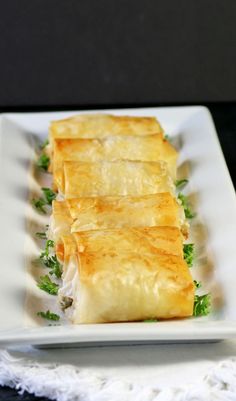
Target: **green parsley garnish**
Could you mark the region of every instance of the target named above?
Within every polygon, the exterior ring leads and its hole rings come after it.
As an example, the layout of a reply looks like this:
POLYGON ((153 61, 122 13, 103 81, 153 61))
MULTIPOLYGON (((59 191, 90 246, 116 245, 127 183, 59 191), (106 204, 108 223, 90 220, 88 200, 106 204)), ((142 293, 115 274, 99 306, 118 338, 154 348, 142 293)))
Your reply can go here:
POLYGON ((183 207, 185 215, 186 218, 191 219, 195 217, 196 215, 196 213, 193 213, 190 208, 188 202, 187 197, 181 193, 178 194, 178 199, 180 200, 181 204, 183 207))
POLYGON ((37 238, 43 239, 47 239, 47 236, 46 231, 48 230, 49 226, 50 225, 46 225, 45 228, 45 232, 36 232, 35 235, 37 238))
POLYGON ((55 244, 54 241, 50 240, 48 240, 46 241, 45 250, 41 252, 40 257, 40 259, 44 260, 45 257, 46 259, 49 255, 49 252, 50 248, 54 248, 55 244))
POLYGON ((33 199, 32 202, 33 206, 39 211, 44 214, 46 214, 46 211, 45 206, 49 205, 50 206, 52 205, 52 201, 56 198, 56 193, 49 188, 41 188, 44 196, 44 198, 33 199))
POLYGON ((170 136, 167 134, 164 135, 164 140, 166 141, 170 141, 170 136))
POLYGON ((43 239, 47 239, 46 232, 36 232, 35 235, 37 238, 43 239))
POLYGON ((49 166, 50 160, 50 158, 44 153, 42 153, 42 154, 39 158, 37 162, 37 166, 45 171, 47 171, 49 166))
POLYGON ((49 206, 50 205, 51 205, 53 200, 56 198, 56 193, 49 188, 48 188, 42 187, 44 188, 41 188, 43 192, 45 200, 49 206))
POLYGON ((47 310, 46 312, 41 311, 37 313, 37 316, 39 316, 48 320, 51 320, 56 321, 60 320, 60 316, 47 310))
POLYGON ((192 267, 193 265, 193 261, 195 256, 194 249, 194 244, 192 243, 188 243, 190 244, 184 244, 183 247, 184 258, 189 267, 192 267))
POLYGON ((205 316, 209 314, 210 312, 211 305, 211 301, 210 294, 205 294, 205 295, 198 296, 200 295, 195 295, 194 300, 193 316, 205 316))
POLYGON ((51 269, 49 272, 50 275, 54 275, 53 274, 58 278, 61 278, 63 270, 62 271, 62 266, 59 262, 56 256, 57 255, 52 255, 54 256, 49 256, 46 261, 44 261, 45 266, 51 269))
POLYGON ((177 189, 183 188, 188 182, 188 180, 186 179, 179 179, 181 180, 176 180, 175 184, 177 189))
POLYGON ((35 208, 36 209, 40 212, 44 214, 46 214, 46 211, 44 207, 46 206, 46 203, 44 199, 40 198, 36 199, 32 199, 32 204, 35 208))
POLYGON ((56 255, 49 255, 50 249, 54 247, 54 241, 50 240, 47 240, 45 247, 45 250, 41 252, 40 257, 40 258, 43 262, 45 266, 49 268, 50 270, 49 274, 52 275, 54 274, 57 278, 61 278, 62 274, 62 266, 59 262, 56 255))
POLYGON ((40 146, 40 147, 42 150, 49 144, 49 140, 47 138, 40 146))
POLYGON ((147 319, 142 322, 148 323, 152 323, 157 322, 159 321, 156 319, 147 319))
POLYGON ((51 281, 50 277, 47 275, 39 277, 41 278, 37 285, 40 289, 52 295, 57 295, 58 293, 59 285, 51 281))
POLYGON ((202 287, 202 286, 201 282, 200 282, 196 280, 194 280, 194 284, 196 289, 198 289, 202 287))

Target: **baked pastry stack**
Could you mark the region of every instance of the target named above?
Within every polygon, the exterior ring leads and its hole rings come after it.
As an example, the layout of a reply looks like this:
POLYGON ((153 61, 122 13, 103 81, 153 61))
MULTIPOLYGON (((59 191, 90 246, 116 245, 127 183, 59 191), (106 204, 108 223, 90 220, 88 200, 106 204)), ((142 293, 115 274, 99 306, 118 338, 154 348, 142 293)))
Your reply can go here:
POLYGON ((183 239, 187 232, 184 212, 175 195, 177 152, 164 137, 162 128, 156 118, 144 117, 129 117, 91 114, 77 116, 51 123, 48 150, 50 157, 50 170, 53 175, 53 187, 58 193, 57 200, 53 201, 48 235, 55 243, 57 259, 63 264, 62 285, 59 291, 59 301, 64 311, 73 323, 92 323, 138 321, 149 319, 165 319, 191 316, 193 312, 194 296, 194 284, 188 267, 183 257, 183 239))

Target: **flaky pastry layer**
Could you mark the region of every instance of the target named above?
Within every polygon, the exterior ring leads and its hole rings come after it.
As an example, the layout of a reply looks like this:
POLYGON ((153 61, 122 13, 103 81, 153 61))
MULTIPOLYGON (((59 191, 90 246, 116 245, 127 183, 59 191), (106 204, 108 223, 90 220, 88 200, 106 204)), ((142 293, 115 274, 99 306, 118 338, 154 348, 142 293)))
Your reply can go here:
POLYGON ((94 163, 78 162, 64 162, 63 175, 58 175, 55 171, 54 178, 60 193, 67 199, 79 197, 108 196, 120 196, 131 195, 136 196, 167 192, 174 193, 174 186, 173 181, 170 177, 166 163, 162 161, 158 162, 119 161, 113 162, 108 162, 107 161, 94 163))

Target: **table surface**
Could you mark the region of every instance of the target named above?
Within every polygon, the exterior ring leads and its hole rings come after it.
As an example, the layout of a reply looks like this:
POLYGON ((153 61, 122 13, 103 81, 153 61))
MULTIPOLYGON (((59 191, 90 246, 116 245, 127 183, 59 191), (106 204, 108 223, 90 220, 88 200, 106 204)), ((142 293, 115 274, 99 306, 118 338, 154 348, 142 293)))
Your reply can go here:
MULTIPOLYGON (((220 104, 214 104, 206 105, 210 110, 212 114, 214 120, 221 144, 222 148, 229 170, 232 179, 235 187, 236 187, 236 121, 236 103, 232 103, 224 104, 218 103, 220 104)), ((48 400, 45 398, 41 398, 35 397, 29 394, 20 395, 14 390, 7 387, 2 387, 0 390, 0 400, 8 401, 12 400, 19 401, 48 400)))

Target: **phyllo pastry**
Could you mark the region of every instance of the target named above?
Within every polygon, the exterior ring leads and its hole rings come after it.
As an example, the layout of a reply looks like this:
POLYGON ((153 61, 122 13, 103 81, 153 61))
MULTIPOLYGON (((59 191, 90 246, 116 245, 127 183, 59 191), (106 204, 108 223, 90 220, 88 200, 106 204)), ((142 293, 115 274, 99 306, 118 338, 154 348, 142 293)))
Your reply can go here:
POLYGON ((99 138, 117 135, 134 136, 132 135, 139 136, 156 134, 164 132, 160 124, 155 117, 145 117, 123 116, 118 116, 106 114, 79 114, 81 115, 76 115, 69 118, 55 121, 52 122, 50 126, 50 139, 55 138, 99 138))
POLYGON ((183 209, 176 200, 170 193, 160 193, 150 195, 140 196, 96 197, 69 199, 66 202, 70 215, 73 219, 71 230, 74 232, 81 231, 113 228, 132 227, 170 226, 178 227, 184 234, 186 231, 186 222, 183 209))
POLYGON ((73 235, 73 239, 64 238, 64 259, 67 265, 63 274, 63 285, 59 291, 59 296, 67 314, 74 323, 97 323, 131 321, 138 321, 153 318, 165 319, 191 316, 193 312, 194 286, 190 272, 182 256, 182 248, 181 235, 176 228, 153 228, 144 229, 102 230, 79 233, 73 235))
POLYGON ((179 228, 184 236, 187 236, 188 228, 183 209, 176 200, 168 193, 161 193, 151 195, 132 197, 134 196, 104 197, 74 198, 63 201, 54 200, 52 203, 52 212, 48 232, 48 237, 56 242, 58 241, 59 237, 74 232, 86 231, 90 230, 138 227, 167 226, 179 228))
POLYGON ((169 171, 173 179, 176 180, 176 172, 177 152, 171 144, 163 138, 163 134, 156 134, 158 135, 141 136, 114 136, 97 139, 64 139, 56 138, 54 141, 54 147, 53 170, 63 169, 63 161, 82 161, 87 162, 108 161, 125 160, 154 161, 163 160, 167 163, 169 171))
POLYGON ((63 120, 52 121, 49 130, 49 144, 46 150, 51 159, 51 163, 50 170, 52 171, 54 140, 56 138, 66 139, 73 138, 102 138, 119 135, 124 136, 143 136, 157 134, 162 134, 163 130, 156 118, 152 117, 117 116, 105 114, 79 114, 63 120))
POLYGON ((100 230, 90 230, 83 232, 77 232, 70 234, 61 235, 56 245, 56 253, 59 260, 65 265, 65 269, 67 270, 70 256, 75 254, 76 250, 85 249, 89 252, 99 252, 103 247, 104 240, 106 244, 106 250, 113 252, 115 246, 116 248, 116 252, 126 252, 130 250, 134 251, 134 250, 145 253, 149 253, 157 249, 162 253, 183 256, 183 238, 179 229, 175 227, 170 227, 166 226, 160 227, 143 227, 100 230))
POLYGON ((125 161, 105 162, 88 163, 84 162, 64 162, 62 174, 55 172, 54 177, 60 194, 67 199, 79 197, 102 196, 120 196, 131 195, 135 196, 166 192, 174 193, 175 186, 168 172, 167 166, 165 162, 151 162, 125 161))

